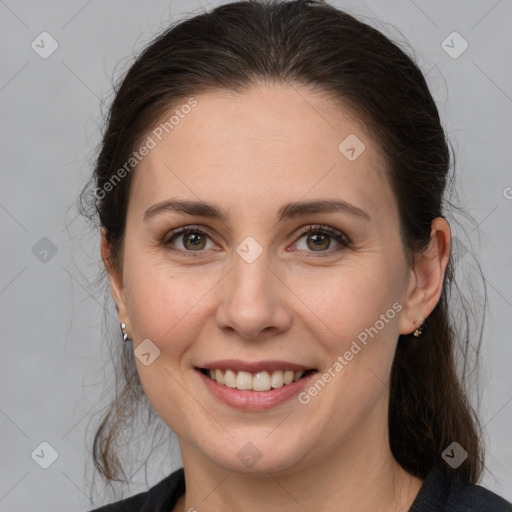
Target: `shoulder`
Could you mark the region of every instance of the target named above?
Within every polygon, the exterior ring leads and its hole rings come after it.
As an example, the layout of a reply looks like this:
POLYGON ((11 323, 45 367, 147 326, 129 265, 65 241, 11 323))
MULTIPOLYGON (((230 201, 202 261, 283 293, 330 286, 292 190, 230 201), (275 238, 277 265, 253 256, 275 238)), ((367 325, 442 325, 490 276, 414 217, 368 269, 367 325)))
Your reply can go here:
POLYGON ((438 468, 433 470, 429 473, 409 512, 512 512, 512 504, 501 497, 479 485, 473 484, 466 479, 454 473, 449 473, 438 468))
POLYGON ((148 490, 123 500, 91 510, 90 512, 167 512, 174 507, 179 498, 185 491, 184 469, 180 468, 159 482, 148 490))

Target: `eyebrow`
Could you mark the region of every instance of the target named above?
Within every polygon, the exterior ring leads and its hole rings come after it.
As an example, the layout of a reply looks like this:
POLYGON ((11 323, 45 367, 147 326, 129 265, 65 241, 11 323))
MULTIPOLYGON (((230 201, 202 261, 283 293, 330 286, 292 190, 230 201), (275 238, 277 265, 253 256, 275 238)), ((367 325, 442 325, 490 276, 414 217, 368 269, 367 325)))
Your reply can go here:
MULTIPOLYGON (((356 206, 341 200, 315 200, 317 201, 299 202, 294 202, 286 204, 280 208, 277 215, 279 221, 317 213, 333 213, 338 212, 347 214, 361 219, 367 221, 371 221, 371 217, 367 212, 356 206)), ((226 222, 227 217, 219 208, 212 204, 197 201, 181 200, 167 200, 156 204, 147 209, 144 214, 143 219, 146 222, 157 215, 168 212, 175 213, 182 213, 187 215, 211 218, 226 222)))

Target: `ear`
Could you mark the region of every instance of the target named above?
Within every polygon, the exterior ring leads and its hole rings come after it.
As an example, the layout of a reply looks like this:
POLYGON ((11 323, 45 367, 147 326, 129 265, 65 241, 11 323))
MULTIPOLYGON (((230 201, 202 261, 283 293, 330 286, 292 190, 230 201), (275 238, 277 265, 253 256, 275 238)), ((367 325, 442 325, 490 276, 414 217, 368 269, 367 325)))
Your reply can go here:
POLYGON ((418 328, 433 310, 439 301, 442 291, 445 273, 449 261, 451 246, 451 231, 448 223, 443 217, 438 217, 432 222, 430 242, 425 251, 415 254, 412 267, 410 271, 410 279, 403 309, 399 324, 399 334, 409 334, 418 328))
POLYGON ((101 237, 101 256, 104 264, 109 276, 110 287, 111 293, 115 303, 120 324, 122 322, 128 324, 128 317, 125 298, 125 294, 123 282, 123 276, 122 269, 118 269, 113 265, 110 245, 106 238, 106 230, 103 226, 101 237))

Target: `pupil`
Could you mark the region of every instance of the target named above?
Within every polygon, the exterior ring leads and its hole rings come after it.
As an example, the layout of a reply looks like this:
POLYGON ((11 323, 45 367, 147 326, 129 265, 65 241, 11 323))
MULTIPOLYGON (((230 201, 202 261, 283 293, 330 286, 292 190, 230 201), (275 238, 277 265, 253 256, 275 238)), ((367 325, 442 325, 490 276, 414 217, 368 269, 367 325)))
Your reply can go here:
POLYGON ((314 241, 313 242, 313 247, 316 248, 327 248, 329 244, 329 237, 325 235, 319 234, 315 234, 310 236, 310 240, 314 241), (325 243, 327 240, 327 244, 325 243))
POLYGON ((189 244, 195 247, 197 247, 202 242, 201 237, 202 236, 196 233, 195 234, 191 234, 187 235, 187 240, 189 244))

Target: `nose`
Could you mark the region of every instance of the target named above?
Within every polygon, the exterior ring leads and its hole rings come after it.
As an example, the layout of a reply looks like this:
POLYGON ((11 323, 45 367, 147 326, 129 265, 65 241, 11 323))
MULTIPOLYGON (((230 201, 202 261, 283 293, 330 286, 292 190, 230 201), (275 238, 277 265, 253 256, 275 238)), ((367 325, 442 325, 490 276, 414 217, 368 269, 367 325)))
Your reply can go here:
POLYGON ((248 263, 240 257, 235 257, 234 265, 222 283, 219 293, 221 294, 217 314, 217 326, 224 331, 236 332, 239 336, 247 340, 264 340, 286 331, 291 326, 291 313, 286 301, 286 288, 274 271, 270 269, 267 255, 265 251, 255 261, 248 263))

